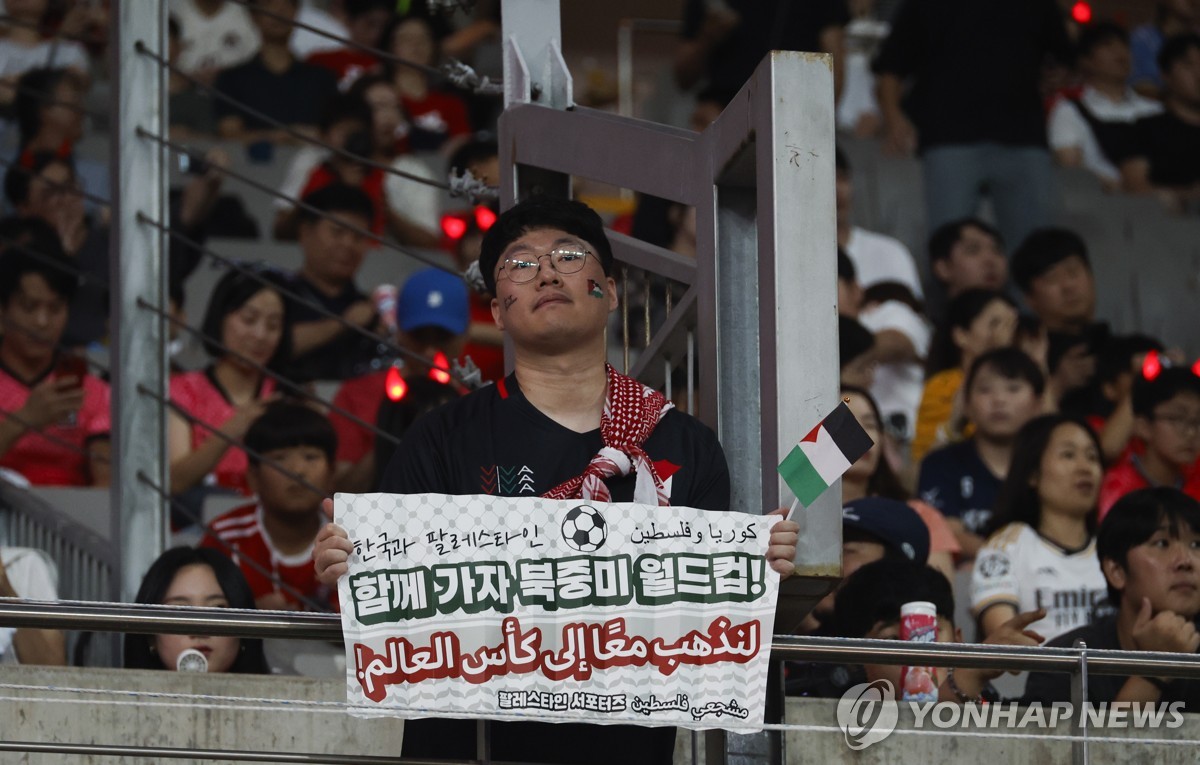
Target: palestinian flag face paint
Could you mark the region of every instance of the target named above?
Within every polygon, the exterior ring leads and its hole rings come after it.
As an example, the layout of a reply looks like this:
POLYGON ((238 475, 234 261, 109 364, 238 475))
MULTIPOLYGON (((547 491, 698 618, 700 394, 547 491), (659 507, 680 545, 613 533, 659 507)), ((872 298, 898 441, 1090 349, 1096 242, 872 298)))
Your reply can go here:
POLYGON ((598 281, 588 278, 589 295, 602 300, 604 296, 604 291, 598 281))

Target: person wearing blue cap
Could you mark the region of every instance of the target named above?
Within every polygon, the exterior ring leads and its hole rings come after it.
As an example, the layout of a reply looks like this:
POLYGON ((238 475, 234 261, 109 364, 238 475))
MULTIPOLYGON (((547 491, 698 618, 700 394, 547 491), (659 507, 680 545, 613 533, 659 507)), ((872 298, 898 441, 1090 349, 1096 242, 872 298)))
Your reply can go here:
MULTIPOLYGON (((433 404, 457 398, 460 392, 449 380, 449 360, 457 357, 464 342, 469 319, 467 286, 459 276, 437 268, 428 268, 411 274, 399 292, 395 309, 395 344, 429 361, 424 363, 403 357, 365 375, 345 381, 333 399, 333 406, 399 437, 414 418, 413 412, 422 412, 433 404), (397 408, 410 415, 397 417, 397 408)), ((380 444, 371 430, 336 411, 330 415, 338 436, 336 487, 339 491, 358 492, 375 490, 380 444)), ((389 443, 384 458, 389 457, 394 445, 389 443)))

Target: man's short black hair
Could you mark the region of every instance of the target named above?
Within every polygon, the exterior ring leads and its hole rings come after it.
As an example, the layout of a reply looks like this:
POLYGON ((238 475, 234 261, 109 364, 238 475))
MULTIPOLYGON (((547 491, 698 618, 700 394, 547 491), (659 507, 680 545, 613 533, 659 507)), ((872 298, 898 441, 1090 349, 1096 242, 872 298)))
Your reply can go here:
POLYGON ((1014 252, 1011 259, 1010 271, 1015 282, 1023 293, 1030 293, 1034 280, 1058 264, 1073 257, 1079 257, 1090 271, 1091 267, 1085 242, 1077 233, 1064 228, 1048 227, 1036 230, 1027 236, 1014 252))
MULTIPOLYGON (((302 200, 306 205, 326 215, 335 214, 353 214, 361 216, 369 223, 374 220, 375 214, 374 205, 370 197, 360 188, 340 183, 334 183, 310 192, 302 200)), ((312 210, 297 206, 298 217, 301 224, 313 223, 323 216, 312 210)))
POLYGON ((1140 375, 1135 379, 1132 392, 1132 406, 1135 417, 1152 418, 1157 407, 1181 394, 1191 394, 1200 398, 1200 379, 1187 367, 1169 367, 1161 370, 1152 381, 1140 375))
POLYGON ((1125 28, 1111 21, 1101 20, 1085 26, 1081 30, 1076 46, 1076 51, 1079 58, 1089 56, 1097 48, 1114 41, 1118 41, 1129 47, 1130 42, 1129 35, 1125 28))
POLYGON ((967 373, 963 389, 967 398, 971 396, 972 387, 979 373, 987 367, 1003 378, 1010 380, 1020 380, 1029 383, 1033 389, 1035 396, 1040 397, 1045 389, 1045 378, 1038 364, 1027 353, 1016 347, 1008 346, 991 350, 976 358, 967 373))
POLYGON ((78 288, 79 277, 77 268, 65 254, 56 238, 47 240, 43 237, 12 237, 17 242, 0 247, 0 306, 7 307, 20 285, 20 279, 29 274, 40 275, 53 292, 69 304, 78 288))
POLYGON ((55 151, 38 151, 22 154, 20 160, 9 165, 4 180, 4 193, 12 208, 16 209, 28 201, 33 179, 39 175, 46 167, 55 164, 62 164, 70 170, 73 178, 76 170, 71 156, 61 156, 55 151))
POLYGON ((961 239, 964 231, 968 227, 978 229, 996 241, 1003 248, 1003 237, 995 227, 976 217, 968 217, 944 224, 936 229, 929 239, 928 250, 931 263, 948 260, 955 244, 961 239))
MULTIPOLYGON (((1165 521, 1172 537, 1178 538, 1182 531, 1181 526, 1185 525, 1195 532, 1200 533, 1200 502, 1172 487, 1155 487, 1134 491, 1122 497, 1112 506, 1097 531, 1097 557, 1101 564, 1106 560, 1111 560, 1128 570, 1128 551, 1150 539, 1165 521)), ((1119 606, 1121 593, 1109 583, 1108 588, 1110 604, 1115 607, 1119 606)))
POLYGON ((839 246, 837 249, 837 276, 838 280, 853 283, 857 283, 857 273, 853 262, 843 248, 839 246))
POLYGON ((873 333, 858 321, 850 317, 839 315, 839 344, 840 366, 844 368, 848 364, 871 350, 875 343, 875 338, 873 333))
POLYGON ((524 200, 501 214, 483 237, 479 261, 482 276, 489 291, 494 295, 496 291, 495 269, 500 258, 509 245, 529 232, 548 229, 557 229, 583 240, 593 248, 606 275, 611 275, 614 260, 610 243, 605 233, 603 222, 593 209, 582 202, 543 195, 537 195, 524 200))
POLYGON ((863 638, 878 625, 885 627, 899 622, 901 605, 913 601, 928 601, 935 605, 937 615, 953 623, 955 610, 953 594, 950 584, 943 574, 923 564, 901 559, 884 559, 862 566, 849 577, 837 594, 832 622, 836 637, 863 638))
POLYGON ((1200 49, 1200 34, 1187 33, 1174 36, 1166 40, 1160 49, 1157 59, 1158 67, 1163 74, 1168 73, 1176 63, 1186 57, 1190 50, 1194 48, 1200 49))
MULTIPOLYGON (((337 435, 328 419, 310 407, 299 403, 283 401, 271 404, 250 426, 244 438, 245 445, 259 455, 281 449, 299 447, 311 447, 319 449, 325 454, 330 464, 334 463, 337 446, 337 435)), ((257 467, 260 463, 259 459, 248 451, 249 465, 257 467)))

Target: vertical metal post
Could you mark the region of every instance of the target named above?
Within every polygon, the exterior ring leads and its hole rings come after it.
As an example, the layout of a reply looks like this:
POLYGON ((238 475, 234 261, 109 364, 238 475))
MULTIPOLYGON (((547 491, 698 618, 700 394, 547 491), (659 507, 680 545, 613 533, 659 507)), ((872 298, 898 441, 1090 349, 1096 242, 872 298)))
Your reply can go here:
POLYGON ((167 371, 166 339, 161 321, 144 315, 136 303, 140 298, 156 306, 166 307, 166 261, 162 233, 138 220, 139 213, 161 221, 165 216, 165 165, 160 146, 136 136, 139 127, 160 135, 165 133, 165 76, 155 61, 134 51, 138 41, 157 54, 166 56, 166 5, 142 0, 117 0, 112 9, 116 16, 115 33, 110 49, 113 61, 113 103, 116 125, 112 135, 113 212, 110 246, 111 320, 114 336, 112 362, 113 414, 112 452, 113 456, 112 501, 116 526, 113 537, 120 543, 121 571, 116 583, 124 600, 132 600, 147 568, 163 549, 166 506, 156 493, 146 490, 139 478, 140 473, 167 487, 165 414, 156 400, 138 393, 139 387, 166 393, 167 371))
POLYGON ((1077 640, 1073 647, 1080 649, 1079 669, 1071 675, 1071 699, 1074 712, 1077 716, 1073 731, 1081 738, 1072 743, 1072 765, 1087 765, 1090 761, 1088 747, 1088 741, 1089 723, 1085 708, 1089 695, 1088 687, 1087 646, 1083 640, 1077 640))

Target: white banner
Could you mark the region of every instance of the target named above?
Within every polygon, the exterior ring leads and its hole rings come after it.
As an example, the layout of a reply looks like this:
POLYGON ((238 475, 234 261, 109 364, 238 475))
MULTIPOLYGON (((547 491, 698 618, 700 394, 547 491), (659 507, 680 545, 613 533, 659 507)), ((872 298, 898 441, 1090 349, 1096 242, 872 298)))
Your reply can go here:
POLYGON ((700 729, 761 724, 779 578, 765 562, 770 528, 779 518, 623 503, 442 495, 337 494, 335 498, 335 521, 346 529, 356 549, 338 586, 346 647, 348 700, 352 705, 406 717, 479 717, 681 726, 700 729))

